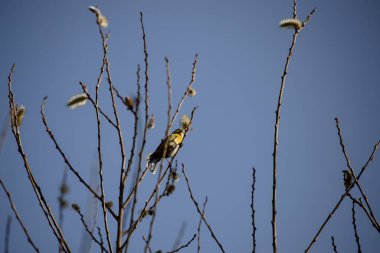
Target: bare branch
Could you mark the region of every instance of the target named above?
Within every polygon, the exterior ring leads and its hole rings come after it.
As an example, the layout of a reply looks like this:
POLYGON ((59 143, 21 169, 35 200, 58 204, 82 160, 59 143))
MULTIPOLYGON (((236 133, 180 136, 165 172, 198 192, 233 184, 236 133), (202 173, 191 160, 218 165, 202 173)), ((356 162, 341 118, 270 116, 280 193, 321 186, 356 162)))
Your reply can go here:
POLYGON ((199 214, 202 218, 207 227, 210 232, 212 237, 215 241, 223 253, 225 252, 223 247, 219 241, 216 237, 211 227, 200 210, 198 202, 196 201, 193 195, 189 182, 189 180, 186 174, 184 164, 182 164, 182 173, 184 174, 186 181, 188 190, 191 198, 199 214))
POLYGON ((202 219, 203 217, 205 212, 205 208, 208 200, 207 195, 203 204, 202 211, 202 215, 200 217, 199 224, 198 222, 197 235, 197 253, 200 253, 200 248, 201 250, 200 243, 201 226, 203 219, 202 219))
POLYGON ((196 234, 194 234, 192 238, 185 244, 181 246, 177 249, 172 251, 166 252, 169 253, 173 253, 178 252, 182 249, 188 247, 191 243, 196 237, 196 234))
POLYGON ((342 150, 342 154, 343 152, 346 162, 346 164, 349 169, 352 176, 354 180, 354 182, 357 186, 360 192, 364 199, 369 211, 372 218, 375 222, 376 223, 376 227, 379 228, 380 227, 377 221, 375 216, 372 211, 372 209, 369 203, 368 199, 363 190, 361 186, 358 181, 357 177, 356 177, 352 167, 347 153, 345 147, 342 136, 338 118, 336 117, 335 119, 336 123, 336 127, 338 131, 338 134, 340 143, 342 150))
POLYGON ((108 251, 104 246, 101 235, 99 227, 98 229, 99 229, 98 233, 101 239, 101 241, 100 241, 95 237, 93 233, 89 228, 84 219, 84 215, 81 213, 80 209, 74 209, 78 214, 80 217, 80 219, 86 231, 90 236, 95 243, 98 244, 102 251, 104 251, 108 253, 108 251))
POLYGON ((356 202, 352 201, 352 222, 354 230, 355 238, 355 239, 357 246, 358 251, 356 252, 360 253, 362 252, 361 249, 360 240, 357 229, 355 214, 355 203, 356 202))
POLYGON ((251 199, 251 206, 250 204, 251 209, 252 227, 252 240, 253 246, 252 253, 255 253, 256 251, 256 231, 257 229, 255 225, 255 217, 254 200, 254 195, 256 179, 256 171, 254 167, 252 169, 252 182, 251 199))
POLYGON ((22 145, 19 127, 17 123, 16 108, 14 101, 14 96, 12 90, 12 75, 14 71, 15 65, 14 63, 8 77, 8 92, 9 104, 11 116, 11 127, 13 135, 16 141, 18 147, 18 151, 22 158, 24 163, 24 167, 27 173, 27 175, 40 206, 53 232, 59 243, 63 245, 63 250, 66 252, 71 252, 71 251, 63 235, 61 230, 56 221, 51 211, 49 206, 46 201, 40 187, 36 181, 33 175, 25 153, 22 145))
MULTIPOLYGON (((45 113, 45 102, 47 98, 48 97, 45 97, 41 105, 41 115, 43 123, 48 134, 50 138, 54 143, 56 148, 61 156, 64 160, 65 164, 66 163, 70 170, 78 179, 91 193, 95 197, 101 202, 101 198, 81 176, 78 171, 74 168, 61 148, 56 140, 54 135, 47 123, 47 121, 45 113)), ((111 208, 107 207, 108 210, 114 218, 116 221, 117 217, 116 215, 111 208)))
POLYGON ((15 215, 17 220, 22 228, 22 229, 24 233, 27 238, 27 240, 29 243, 33 248, 35 252, 39 253, 39 249, 38 248, 32 240, 27 229, 22 220, 13 202, 10 192, 9 192, 1 178, 0 179, 0 183, 3 189, 6 194, 10 204, 11 208, 13 211, 15 215))
POLYGON ((333 236, 331 236, 333 251, 334 249, 334 253, 338 253, 337 248, 335 244, 335 241, 333 236))
MULTIPOLYGON (((337 210, 344 199, 349 193, 350 191, 354 186, 354 184, 347 189, 346 190, 342 195, 333 209, 326 218, 320 227, 305 251, 305 253, 309 252, 311 248, 314 244, 322 231, 334 214, 336 210, 337 210)), ((374 146, 373 150, 369 158, 361 170, 357 177, 357 180, 359 180, 361 176, 369 165, 370 161, 372 161, 380 143, 380 141, 378 141, 374 146)))

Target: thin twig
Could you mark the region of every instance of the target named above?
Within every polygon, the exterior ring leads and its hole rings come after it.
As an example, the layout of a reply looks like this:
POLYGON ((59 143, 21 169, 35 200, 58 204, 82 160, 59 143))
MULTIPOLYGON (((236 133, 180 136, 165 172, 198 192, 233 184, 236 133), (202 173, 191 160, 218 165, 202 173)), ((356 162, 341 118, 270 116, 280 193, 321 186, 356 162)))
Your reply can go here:
MULTIPOLYGON (((104 116, 107 121, 115 128, 117 128, 116 124, 110 119, 108 115, 104 113, 102 109, 98 106, 99 112, 100 114, 104 116)), ((88 93, 87 89, 83 89, 87 87, 82 87, 83 90, 87 96, 88 100, 90 100, 90 101, 94 107, 95 110, 96 104, 96 103, 89 93, 88 93)))
POLYGON ((225 251, 222 245, 216 237, 211 227, 200 210, 198 202, 196 201, 193 195, 190 185, 189 180, 186 174, 184 164, 182 164, 182 172, 184 175, 187 185, 188 190, 191 198, 199 214, 202 218, 207 227, 210 232, 212 237, 215 241, 219 247, 222 252, 224 253, 225 251))
POLYGON ((194 59, 191 76, 191 79, 188 85, 184 94, 181 99, 173 116, 171 120, 169 125, 169 129, 171 128, 184 102, 189 93, 189 91, 195 81, 196 67, 197 67, 198 59, 198 55, 196 52, 194 59))
MULTIPOLYGON (((97 226, 98 233, 100 240, 100 244, 103 245, 104 245, 102 234, 99 226, 97 226)), ((103 253, 104 251, 104 249, 103 251, 104 247, 101 247, 101 252, 103 253)))
MULTIPOLYGON (((354 186, 354 184, 352 184, 342 195, 333 209, 328 215, 320 227, 305 251, 305 253, 309 252, 311 248, 317 240, 320 234, 326 225, 332 217, 337 209, 338 209, 340 205, 344 199, 349 193, 350 191, 354 186)), ((379 140, 374 146, 373 150, 369 158, 364 165, 361 170, 357 177, 357 180, 359 180, 361 176, 369 165, 370 161, 372 161, 377 150, 380 144, 379 140)))
POLYGON ((252 169, 252 182, 251 199, 251 206, 250 204, 251 209, 252 227, 252 240, 253 246, 252 253, 255 253, 256 249, 256 231, 257 229, 255 225, 255 217, 254 200, 254 195, 256 179, 256 171, 254 167, 252 169))
POLYGON ((33 247, 34 251, 38 253, 40 252, 38 248, 32 240, 27 229, 22 220, 14 204, 10 193, 7 189, 4 183, 0 177, 0 183, 3 189, 6 194, 10 204, 11 208, 13 211, 15 215, 17 220, 22 228, 22 229, 24 233, 27 238, 28 243, 33 247))
MULTIPOLYGON (((273 187, 272 198, 272 222, 271 220, 272 228, 272 239, 273 253, 277 253, 277 230, 276 217, 277 213, 276 206, 277 177, 277 161, 278 139, 278 132, 280 120, 282 100, 285 82, 290 61, 293 52, 297 37, 301 29, 295 29, 294 32, 293 37, 284 68, 283 73, 281 77, 281 85, 278 100, 276 112, 275 128, 274 135, 273 163, 273 184, 272 189, 273 187)), ((293 0, 293 16, 296 17, 296 0, 293 0)), ((311 12, 314 13, 314 11, 311 12)))
POLYGON ((172 251, 166 252, 169 253, 173 253, 178 252, 182 249, 188 247, 191 243, 196 237, 198 235, 194 234, 192 238, 185 244, 179 247, 179 248, 172 251))
MULTIPOLYGON (((138 132, 139 110, 141 97, 141 91, 140 93, 141 88, 140 83, 140 65, 137 65, 137 69, 136 73, 137 79, 137 96, 135 102, 136 105, 132 112, 133 112, 134 118, 134 132, 132 141, 132 145, 126 171, 123 180, 124 185, 128 177, 133 161, 135 151, 136 147, 136 141, 138 133, 138 132)), ((126 206, 123 202, 123 208, 127 207, 126 206)))
POLYGON ((336 117, 335 119, 336 123, 336 127, 338 131, 338 134, 340 143, 346 162, 346 164, 349 169, 354 180, 354 182, 357 186, 360 192, 363 197, 369 211, 372 218, 375 222, 377 227, 379 228, 380 227, 378 222, 377 221, 375 216, 369 203, 368 199, 363 190, 361 186, 358 181, 357 177, 356 177, 352 167, 347 153, 345 147, 342 136, 338 118, 336 117))
POLYGON ((360 207, 361 207, 363 211, 364 211, 374 228, 379 232, 380 232, 378 228, 377 229, 376 224, 373 220, 370 214, 369 213, 368 209, 364 206, 361 200, 361 198, 359 198, 359 201, 354 198, 349 192, 347 195, 347 196, 360 207))
MULTIPOLYGON (((103 243, 102 240, 100 241, 95 237, 93 233, 89 228, 84 219, 84 215, 81 213, 80 209, 78 209, 74 211, 76 211, 80 217, 80 219, 86 231, 90 236, 95 243, 98 244, 102 251, 104 251, 108 253, 108 250, 105 248, 103 243)), ((99 229, 98 233, 101 239, 102 239, 100 235, 101 235, 100 231, 99 229)))
POLYGON ((8 215, 7 220, 5 232, 4 250, 4 253, 9 253, 9 249, 10 233, 12 221, 12 216, 10 215, 8 215))
POLYGON ((335 244, 335 241, 333 236, 331 236, 333 251, 334 249, 334 253, 338 253, 337 248, 335 244))
MULTIPOLYGON (((108 47, 107 43, 108 35, 104 36, 101 24, 98 21, 99 32, 101 36, 103 49, 104 59, 109 87, 110 96, 111 96, 113 110, 116 122, 118 136, 121 155, 121 164, 119 184, 118 210, 117 223, 116 253, 121 251, 120 247, 122 243, 122 224, 124 212, 123 203, 124 189, 123 176, 124 178, 125 160, 126 158, 124 145, 120 123, 114 94, 113 89, 113 84, 110 69, 108 57, 108 47)), ((101 188, 103 199, 102 204, 103 208, 107 240, 109 245, 109 251, 112 253, 112 247, 110 241, 110 234, 108 228, 108 223, 106 217, 106 209, 104 199, 104 191, 102 186, 103 182, 101 182, 101 188)))
POLYGON ((13 135, 16 141, 18 147, 18 151, 22 158, 24 163, 24 167, 27 173, 27 175, 40 206, 53 232, 59 243, 63 245, 64 252, 71 252, 71 251, 63 235, 61 230, 54 217, 49 206, 46 201, 40 187, 36 181, 33 175, 28 161, 22 145, 21 138, 18 125, 17 124, 16 108, 14 100, 14 96, 12 90, 12 75, 14 71, 15 65, 14 63, 8 77, 8 92, 9 104, 11 116, 11 127, 13 135))
MULTIPOLYGON (((149 229, 148 237, 146 241, 146 245, 144 249, 144 253, 146 253, 152 238, 153 227, 157 213, 157 208, 160 197, 159 195, 160 179, 162 173, 163 167, 163 162, 160 163, 160 164, 157 182, 155 192, 156 192, 155 199, 154 208, 154 212, 152 216, 150 224, 149 229)), ((172 99, 172 89, 171 82, 170 67, 168 58, 165 58, 166 66, 167 77, 168 99, 167 123, 167 127, 165 133, 165 138, 169 135, 171 124, 170 126, 171 121, 172 99)), ((162 158, 166 157, 166 154, 169 142, 167 141, 166 141, 164 146, 164 150, 162 156, 162 158)), ((169 174, 168 179, 170 175, 171 174, 169 174)))
POLYGON ((354 230, 355 238, 355 239, 357 246, 358 251, 356 252, 360 253, 362 252, 361 249, 360 240, 357 229, 355 214, 355 203, 356 202, 352 201, 352 222, 354 230))
POLYGON ((150 247, 148 242, 147 239, 145 239, 144 235, 142 238, 145 243, 145 245, 148 245, 147 248, 149 252, 150 253, 152 253, 152 251, 151 247, 150 247))
MULTIPOLYGON (((273 163, 273 184, 272 189, 273 187, 272 196, 272 222, 271 220, 272 228, 272 239, 273 253, 277 253, 277 238, 276 217, 277 213, 276 208, 276 202, 277 180, 277 161, 278 139, 278 132, 280 120, 281 107, 282 103, 282 99, 287 72, 290 61, 291 56, 293 55, 293 51, 299 31, 298 29, 295 29, 292 40, 288 55, 286 61, 283 73, 281 79, 281 86, 279 94, 276 112, 276 116, 274 136, 274 140, 273 163)), ((293 2, 296 3, 296 1, 293 2)))
MULTIPOLYGON (((149 114, 149 94, 148 90, 149 78, 149 71, 148 56, 149 58, 146 39, 145 29, 143 19, 143 14, 144 13, 140 12, 140 19, 142 34, 143 44, 144 48, 145 76, 145 86, 144 84, 145 92, 145 123, 144 128, 141 148, 139 154, 139 158, 138 167, 135 186, 134 189, 134 197, 132 205, 130 220, 130 229, 134 221, 134 214, 137 201, 137 196, 139 185, 138 181, 140 177, 140 173, 142 168, 142 157, 144 150, 146 142, 148 120, 149 114)), ((129 241, 132 233, 128 233, 128 236, 122 247, 126 247, 125 252, 128 252, 129 241)), ((126 206, 127 202, 126 200, 122 206, 126 206)), ((133 193, 131 192, 130 196, 133 193)))
MULTIPOLYGON (((41 115, 46 131, 48 134, 50 138, 54 143, 56 148, 66 164, 67 164, 70 170, 78 179, 93 195, 95 197, 101 202, 101 198, 97 192, 91 188, 91 186, 83 179, 79 173, 73 166, 68 159, 66 155, 61 148, 56 140, 54 135, 52 131, 49 127, 47 123, 47 121, 45 113, 45 102, 47 98, 45 96, 41 105, 41 115)), ((114 218, 116 221, 117 217, 116 215, 110 207, 107 207, 108 210, 114 218)))
POLYGON ((205 210, 206 205, 208 200, 207 195, 203 204, 202 211, 202 215, 200 217, 199 224, 198 222, 197 235, 197 253, 200 253, 200 248, 201 250, 200 243, 201 226, 203 220, 202 217, 204 216, 205 210))

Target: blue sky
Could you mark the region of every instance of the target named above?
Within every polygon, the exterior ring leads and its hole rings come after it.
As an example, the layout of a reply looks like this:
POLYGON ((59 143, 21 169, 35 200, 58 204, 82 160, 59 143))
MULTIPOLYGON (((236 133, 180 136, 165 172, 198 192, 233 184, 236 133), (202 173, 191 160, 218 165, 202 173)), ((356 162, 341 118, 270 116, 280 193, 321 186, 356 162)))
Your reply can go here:
MULTIPOLYGON (((156 127, 149 131, 146 152, 152 152, 165 133, 167 95, 164 56, 170 58, 173 83, 173 104, 177 104, 190 78, 194 53, 200 54, 195 85, 197 96, 186 100, 181 113, 189 114, 194 106, 199 106, 193 125, 194 129, 177 158, 185 164, 195 195, 200 203, 208 195, 206 216, 227 252, 247 252, 251 251, 250 190, 252 165, 257 169, 256 199, 257 239, 257 252, 271 251, 271 205, 273 137, 276 106, 282 71, 291 41, 292 31, 278 28, 279 21, 292 16, 292 1, 199 1, 54 1, 3 1, 0 11, 1 40, 0 45, 0 120, 4 121, 8 112, 7 77, 12 64, 16 62, 14 89, 17 102, 26 106, 27 112, 21 131, 23 142, 32 170, 56 215, 58 211, 58 189, 65 165, 44 130, 39 113, 39 107, 43 97, 48 94, 46 112, 50 126, 75 167, 89 180, 91 167, 96 163, 96 115, 89 105, 70 112, 65 106, 67 99, 80 91, 79 81, 85 82, 93 94, 102 58, 101 43, 93 13, 88 11, 88 5, 98 5, 109 21, 109 53, 113 82, 123 95, 133 95, 136 90, 136 67, 144 59, 138 11, 143 11, 149 52, 151 113, 156 117, 156 127)), ((312 1, 298 1, 298 15, 303 19, 314 6, 318 10, 309 25, 300 33, 290 65, 285 88, 279 135, 278 178, 278 244, 280 252, 299 252, 304 250, 344 190, 341 171, 345 168, 345 161, 340 148, 334 118, 339 117, 345 143, 353 166, 357 173, 368 158, 374 145, 380 138, 378 69, 380 65, 380 37, 378 33, 380 7, 377 1, 312 1)), ((56 244, 33 194, 13 137, 10 132, 0 156, 0 175, 12 193, 16 205, 41 252, 56 250, 56 244)), ((170 250, 182 225, 186 223, 184 242, 196 232, 199 217, 188 195, 184 180, 182 176, 174 194, 159 205, 152 246, 154 250, 170 250)), ((312 252, 332 251, 330 237, 334 234, 339 251, 348 252, 356 247, 351 222, 351 202, 346 200, 321 235, 312 252)), ((104 122, 104 168, 106 195, 116 203, 120 160, 116 133, 104 122)), ((379 191, 380 163, 378 155, 360 180, 376 215, 380 213, 379 191)), ((362 211, 358 210, 358 228, 361 238, 363 252, 375 252, 380 246, 380 239, 362 211)), ((70 209, 65 211, 64 233, 74 252, 79 248, 82 227, 76 214, 70 209)), ((71 190, 67 200, 85 207, 89 193, 70 172, 68 178, 71 190)), ((31 251, 21 230, 14 219, 11 236, 11 252, 31 251)), ((0 241, 2 246, 7 215, 11 213, 4 194, 0 192, 0 241)), ((141 252, 143 244, 141 237, 148 233, 147 219, 133 238, 130 251, 141 252)), ((123 111, 121 115, 125 139, 130 146, 133 117, 123 111)), ((204 252, 217 252, 218 248, 204 227, 202 231, 202 247, 204 252)), ((112 112, 106 83, 102 83, 100 102, 108 113, 112 112)), ((149 175, 142 186, 140 206, 152 188, 156 177, 149 175)), ((195 243, 183 252, 195 252, 195 243)))

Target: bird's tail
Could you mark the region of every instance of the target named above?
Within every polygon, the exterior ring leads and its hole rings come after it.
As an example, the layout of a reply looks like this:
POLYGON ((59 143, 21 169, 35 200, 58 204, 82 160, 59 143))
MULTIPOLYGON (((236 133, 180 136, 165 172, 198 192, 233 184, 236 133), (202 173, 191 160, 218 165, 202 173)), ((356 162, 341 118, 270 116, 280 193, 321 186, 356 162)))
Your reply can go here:
POLYGON ((157 163, 158 163, 160 159, 156 157, 158 156, 154 154, 156 153, 150 153, 149 155, 148 153, 146 160, 146 164, 147 168, 149 168, 152 173, 155 174, 156 170, 157 163))

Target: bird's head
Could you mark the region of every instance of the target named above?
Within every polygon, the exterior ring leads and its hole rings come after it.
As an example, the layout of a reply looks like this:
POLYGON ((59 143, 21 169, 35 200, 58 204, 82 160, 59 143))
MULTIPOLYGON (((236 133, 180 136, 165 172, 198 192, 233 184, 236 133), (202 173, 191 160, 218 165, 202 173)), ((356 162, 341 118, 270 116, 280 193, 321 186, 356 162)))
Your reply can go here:
POLYGON ((178 134, 182 136, 183 137, 184 137, 184 133, 185 133, 183 129, 177 128, 179 129, 174 130, 173 133, 174 134, 178 134))

